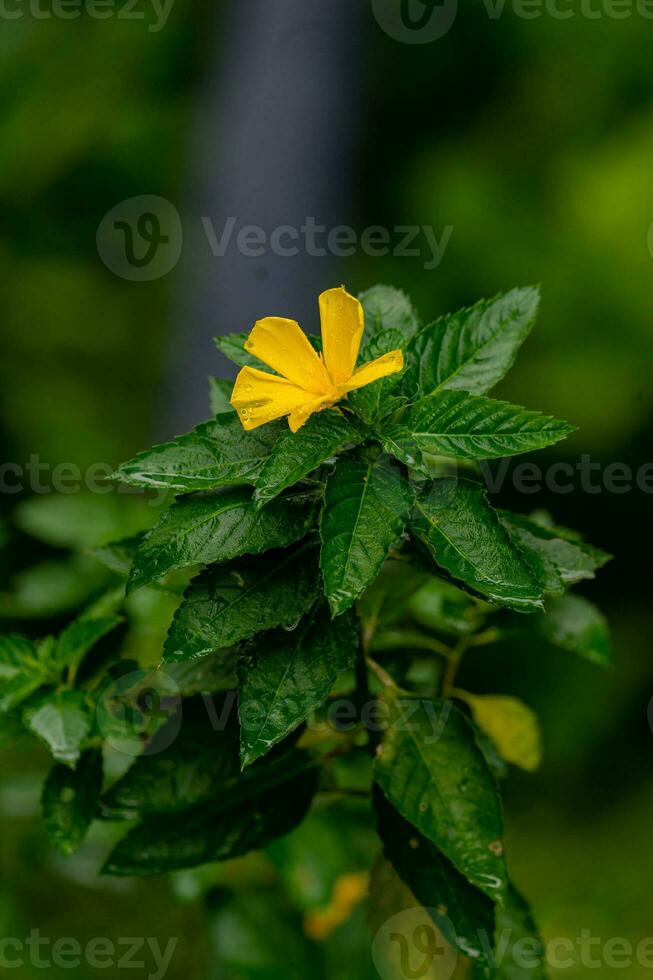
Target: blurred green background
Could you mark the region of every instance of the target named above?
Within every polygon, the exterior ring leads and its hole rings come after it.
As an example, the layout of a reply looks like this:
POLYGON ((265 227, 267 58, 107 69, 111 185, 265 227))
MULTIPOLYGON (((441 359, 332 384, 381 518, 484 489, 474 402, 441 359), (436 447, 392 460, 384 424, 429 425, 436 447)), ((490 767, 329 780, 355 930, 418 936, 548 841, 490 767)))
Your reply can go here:
MULTIPOLYGON (((653 214, 653 70, 650 20, 519 18, 510 12, 491 20, 483 4, 465 2, 447 36, 425 46, 402 45, 382 32, 366 3, 359 22, 361 91, 352 157, 357 187, 347 220, 356 228, 413 224, 454 227, 440 266, 425 272, 423 258, 357 256, 340 261, 334 276, 355 292, 381 280, 407 289, 425 319, 516 285, 543 284, 540 323, 498 394, 576 423, 580 432, 541 458, 576 463, 584 452, 597 464, 646 464, 653 434, 651 368, 653 260, 646 241, 653 214)), ((193 123, 218 47, 220 11, 202 3, 178 0, 163 31, 149 34, 139 22, 21 18, 3 23, 0 38, 0 257, 4 271, 0 302, 0 430, 4 460, 114 464, 151 442, 166 385, 172 325, 182 287, 178 274, 135 284, 114 276, 97 257, 95 234, 104 213, 122 200, 139 194, 161 194, 183 210, 193 123)), ((648 528, 652 496, 635 488, 626 493, 592 492, 518 494, 507 481, 502 501, 517 511, 547 506, 559 522, 576 527, 617 558, 584 592, 604 608, 612 624, 619 665, 612 675, 551 650, 494 648, 465 666, 465 687, 519 695, 541 714, 546 760, 536 775, 512 774, 507 789, 508 854, 515 879, 533 904, 545 937, 624 937, 634 944, 653 933, 650 844, 653 781, 647 709, 652 690, 648 528)), ((95 876, 108 840, 103 829, 69 862, 53 854, 40 823, 37 803, 47 760, 30 744, 0 754, 0 936, 104 936, 180 937, 167 977, 372 977, 363 907, 324 944, 305 945, 301 930, 283 931, 308 908, 329 903, 309 858, 318 841, 327 879, 367 866, 369 841, 347 841, 351 855, 337 858, 337 807, 265 857, 164 881, 113 881, 95 876), (210 894, 208 930, 202 896, 208 884, 220 886, 210 894)), ((69 497, 62 507, 47 494, 46 533, 27 492, 1 494, 0 610, 4 625, 44 633, 95 588, 91 566, 67 560, 64 548, 110 537, 136 502, 119 496, 69 497)), ((646 977, 650 970, 578 963, 551 976, 646 977)), ((204 354, 207 375, 222 367, 210 346, 204 354)), ((86 967, 49 975, 97 975, 86 967)), ((20 977, 43 975, 25 966, 20 977)))

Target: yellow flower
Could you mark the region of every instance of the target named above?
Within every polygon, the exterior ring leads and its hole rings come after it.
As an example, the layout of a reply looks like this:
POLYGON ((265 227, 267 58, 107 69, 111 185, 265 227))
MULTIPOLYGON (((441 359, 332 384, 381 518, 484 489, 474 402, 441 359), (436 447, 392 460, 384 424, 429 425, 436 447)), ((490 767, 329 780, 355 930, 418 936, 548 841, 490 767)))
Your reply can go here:
POLYGON ((360 302, 342 287, 324 291, 319 298, 323 354, 316 352, 296 321, 278 317, 267 317, 256 322, 244 346, 246 350, 278 373, 274 375, 251 367, 243 367, 237 376, 230 402, 238 412, 243 428, 249 430, 287 415, 290 428, 295 433, 312 414, 334 405, 352 391, 403 369, 403 356, 401 350, 393 350, 356 369, 356 363, 364 329, 364 313, 360 302))

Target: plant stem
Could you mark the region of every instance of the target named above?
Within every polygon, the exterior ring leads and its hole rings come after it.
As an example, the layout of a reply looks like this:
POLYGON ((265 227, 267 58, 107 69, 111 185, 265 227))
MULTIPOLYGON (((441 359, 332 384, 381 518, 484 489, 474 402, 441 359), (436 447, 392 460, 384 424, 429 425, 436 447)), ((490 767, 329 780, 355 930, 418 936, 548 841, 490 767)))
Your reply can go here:
POLYGON ((443 674, 441 686, 441 696, 446 699, 451 696, 452 691, 459 666, 469 644, 469 637, 462 637, 452 650, 443 674))

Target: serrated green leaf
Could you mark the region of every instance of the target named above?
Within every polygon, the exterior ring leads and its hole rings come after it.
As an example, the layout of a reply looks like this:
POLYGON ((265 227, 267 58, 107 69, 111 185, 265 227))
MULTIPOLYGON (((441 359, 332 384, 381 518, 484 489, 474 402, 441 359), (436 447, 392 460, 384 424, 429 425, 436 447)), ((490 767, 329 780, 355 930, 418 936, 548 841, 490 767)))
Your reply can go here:
POLYGON ((374 764, 375 779, 389 800, 403 817, 435 845, 468 880, 495 901, 502 901, 507 884, 502 842, 503 828, 500 800, 494 778, 475 739, 473 730, 466 718, 450 701, 417 699, 399 696, 395 691, 388 699, 388 725, 374 764))
POLYGON ((375 579, 392 546, 402 534, 410 504, 410 490, 404 473, 388 456, 380 455, 375 459, 358 456, 340 457, 327 483, 320 527, 322 543, 320 562, 324 578, 325 592, 334 616, 340 615, 356 601, 375 579))
POLYGON ((244 333, 233 333, 213 338, 219 351, 225 355, 231 361, 241 367, 248 366, 261 367, 261 362, 256 358, 245 350, 244 345, 247 338, 248 334, 244 333))
POLYGON ((411 397, 426 395, 444 388, 463 390, 478 395, 486 393, 505 375, 512 365, 519 348, 530 332, 535 321, 539 300, 539 290, 535 288, 521 288, 440 318, 419 332, 409 346, 407 359, 408 365, 401 388, 411 397))
POLYGON ((48 675, 34 670, 21 672, 0 685, 0 715, 12 710, 24 702, 42 686, 47 683, 48 675))
POLYGON ((414 896, 429 912, 449 942, 466 955, 482 962, 489 958, 482 938, 491 935, 494 929, 494 904, 483 892, 467 881, 432 843, 400 815, 381 792, 377 791, 373 796, 378 820, 378 829, 385 855, 414 896))
POLYGON ((44 822, 51 843, 63 854, 67 856, 73 853, 82 842, 95 815, 102 787, 103 774, 102 753, 98 750, 88 750, 81 756, 74 771, 64 765, 55 765, 47 778, 43 791, 42 802, 44 822))
POLYGON ((537 716, 533 710, 517 698, 503 695, 478 695, 463 691, 457 691, 456 695, 464 700, 471 709, 474 720, 481 730, 490 737, 502 759, 529 772, 534 772, 539 767, 542 757, 541 732, 537 716))
POLYGON ((303 722, 313 710, 327 698, 338 675, 353 664, 357 647, 357 636, 349 617, 331 621, 325 608, 308 618, 291 632, 283 631, 259 639, 254 653, 243 658, 238 668, 239 686, 239 712, 241 724, 241 755, 243 766, 248 766, 303 722))
POLYGON ((604 668, 613 668, 615 660, 609 629, 606 619, 598 608, 584 597, 569 593, 548 603, 545 615, 541 618, 542 628, 546 636, 553 644, 578 655, 604 668))
POLYGON ((54 660, 59 667, 76 669, 81 663, 88 651, 102 638, 123 622, 123 618, 118 616, 110 616, 95 619, 82 617, 74 621, 65 628, 57 640, 53 656, 54 660))
POLYGON ((249 489, 237 488, 206 495, 183 498, 171 506, 156 526, 144 538, 135 556, 127 588, 128 593, 161 577, 176 568, 226 561, 244 554, 255 554, 294 543, 306 534, 314 522, 319 502, 314 489, 298 488, 272 501, 269 506, 259 511, 254 507, 249 489))
POLYGON ((232 807, 215 811, 210 804, 204 804, 178 813, 158 815, 147 818, 127 835, 112 852, 103 870, 104 874, 125 875, 151 875, 233 858, 262 847, 293 829, 307 814, 315 789, 315 773, 308 771, 232 807))
POLYGON ((294 624, 309 609, 319 592, 319 571, 316 544, 309 542, 287 551, 276 550, 254 558, 244 558, 203 571, 189 586, 171 624, 164 646, 164 661, 169 663, 199 657, 223 647, 231 646, 264 630, 294 624))
POLYGON ((79 758, 83 743, 90 733, 92 718, 83 692, 70 690, 50 691, 34 704, 27 706, 23 712, 23 720, 27 728, 47 744, 55 760, 73 767, 79 758))
POLYGON ((417 500, 410 523, 410 531, 424 543, 436 562, 456 579, 495 602, 522 610, 542 608, 542 589, 519 551, 512 542, 497 514, 489 505, 483 487, 470 481, 450 479, 436 480, 417 500))
POLYGON ((20 634, 0 635, 0 714, 4 714, 12 710, 22 703, 47 682, 51 674, 50 668, 42 654, 33 642, 20 634))
POLYGON ((10 679, 20 673, 24 665, 37 660, 37 652, 33 642, 21 634, 13 633, 0 636, 0 681, 10 679))
POLYGON ((587 544, 577 537, 570 537, 566 529, 543 523, 531 517, 502 511, 499 516, 513 540, 524 554, 530 566, 537 575, 546 591, 555 594, 561 594, 567 587, 585 579, 594 579, 595 572, 610 560, 611 556, 597 548, 587 544))
POLYGON ((261 507, 285 489, 300 481, 336 453, 348 446, 360 443, 364 437, 343 415, 335 411, 325 411, 313 415, 296 434, 288 430, 280 437, 263 466, 256 482, 254 497, 261 507))
POLYGON ((245 432, 237 415, 225 413, 168 443, 157 446, 120 465, 113 475, 115 479, 130 485, 187 492, 209 490, 221 486, 251 484, 255 482, 263 464, 282 431, 281 424, 272 424, 260 427, 252 432, 245 432))
POLYGON ((234 383, 233 380, 209 377, 209 398, 210 408, 213 415, 217 415, 235 411, 230 403, 230 398, 234 383))
MULTIPOLYGON (((404 349, 419 327, 419 321, 408 297, 400 290, 389 286, 377 285, 360 294, 359 298, 363 306, 365 317, 365 328, 358 363, 362 364, 394 349, 404 349)), ((380 380, 351 393, 348 400, 354 410, 363 421, 370 423, 378 417, 386 416, 403 402, 389 395, 398 386, 401 376, 397 374, 380 380)))
POLYGON ((423 398, 409 408, 401 423, 390 428, 383 436, 384 448, 410 466, 417 466, 428 474, 428 470, 421 460, 421 453, 464 459, 490 459, 510 456, 543 448, 564 438, 574 431, 573 427, 556 419, 504 402, 459 391, 446 391, 423 398))

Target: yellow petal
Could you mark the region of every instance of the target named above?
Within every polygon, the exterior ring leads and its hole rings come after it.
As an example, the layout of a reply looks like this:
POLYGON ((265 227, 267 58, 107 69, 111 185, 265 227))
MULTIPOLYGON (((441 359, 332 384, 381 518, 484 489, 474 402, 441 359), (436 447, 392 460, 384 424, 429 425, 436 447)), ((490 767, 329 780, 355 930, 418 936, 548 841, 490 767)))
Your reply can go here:
POLYGON ((402 350, 398 349, 387 353, 363 365, 353 373, 349 381, 340 386, 340 390, 344 393, 364 386, 374 381, 402 370, 404 365, 402 350))
POLYGON ((249 431, 259 426, 287 415, 294 415, 307 411, 306 417, 316 409, 312 407, 316 402, 316 397, 284 378, 272 375, 251 367, 245 367, 238 373, 230 401, 238 413, 243 427, 249 431))
POLYGON ((330 402, 328 398, 322 397, 320 398, 315 398, 312 402, 308 402, 300 408, 289 414, 288 423, 290 428, 293 433, 297 432, 306 422, 311 415, 324 409, 330 402))
POLYGON ((244 346, 247 351, 289 380, 302 388, 315 394, 325 394, 333 388, 323 363, 296 321, 279 317, 267 317, 256 322, 244 346))
POLYGON ((334 385, 341 385, 348 381, 354 370, 364 329, 364 315, 362 306, 356 298, 347 293, 343 286, 325 291, 319 296, 319 302, 324 362, 334 385))

